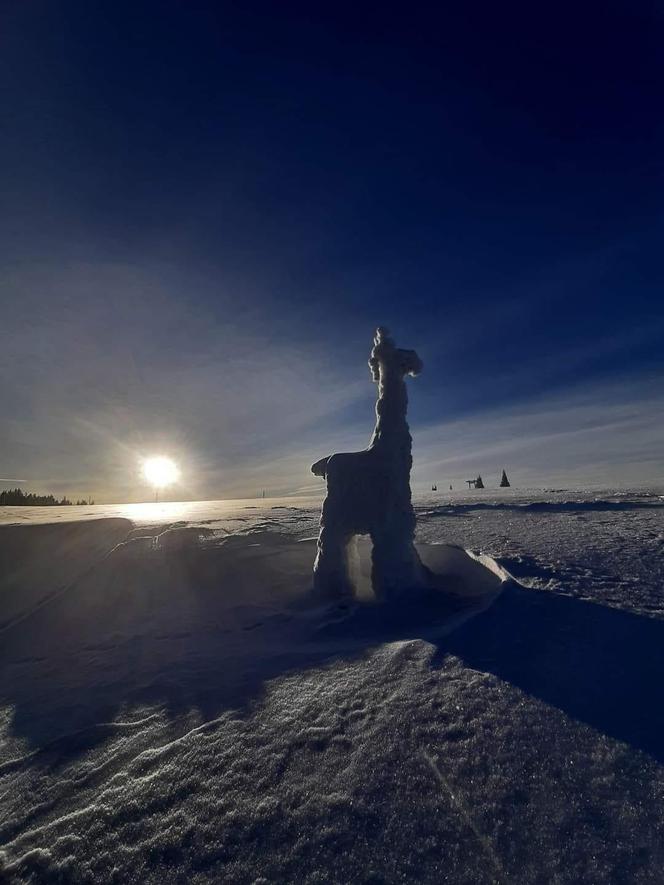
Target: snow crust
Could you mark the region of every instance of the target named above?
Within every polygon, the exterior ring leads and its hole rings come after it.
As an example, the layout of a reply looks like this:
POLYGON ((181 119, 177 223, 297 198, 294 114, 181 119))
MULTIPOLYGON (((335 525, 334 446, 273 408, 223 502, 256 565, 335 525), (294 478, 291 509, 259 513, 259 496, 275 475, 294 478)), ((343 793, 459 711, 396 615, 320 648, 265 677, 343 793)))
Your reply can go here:
POLYGON ((216 503, 147 511, 140 522, 119 510, 95 509, 98 519, 0 528, 0 882, 394 882, 653 883, 661 880, 664 838, 664 708, 661 702, 664 667, 664 500, 640 493, 506 492, 417 500, 418 551, 424 563, 444 576, 439 593, 410 611, 372 604, 368 550, 360 544, 360 598, 355 605, 314 605, 309 594, 319 500, 216 503))

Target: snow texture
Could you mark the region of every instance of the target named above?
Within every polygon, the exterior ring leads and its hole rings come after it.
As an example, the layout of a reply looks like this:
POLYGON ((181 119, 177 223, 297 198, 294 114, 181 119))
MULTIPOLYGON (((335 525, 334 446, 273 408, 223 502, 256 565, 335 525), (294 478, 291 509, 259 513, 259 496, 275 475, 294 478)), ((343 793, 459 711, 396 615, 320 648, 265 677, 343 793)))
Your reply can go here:
POLYGON ((447 577, 448 592, 404 607, 374 604, 368 543, 360 543, 357 598, 323 605, 309 594, 319 500, 275 500, 89 509, 95 520, 70 521, 77 507, 48 514, 5 511, 0 541, 0 880, 8 883, 228 882, 383 883, 660 883, 664 857, 664 705, 664 499, 644 493, 521 492, 511 489, 416 500, 417 550, 425 566, 447 577), (471 557, 456 543, 485 552, 471 557))
POLYGON ((312 464, 312 473, 326 479, 327 494, 322 507, 317 554, 314 567, 314 586, 324 596, 353 596, 355 580, 353 573, 357 570, 356 535, 369 535, 372 543, 372 587, 380 599, 391 599, 427 586, 427 576, 413 544, 416 520, 411 502, 410 473, 412 465, 411 438, 406 418, 408 400, 405 379, 406 375, 417 376, 422 370, 422 362, 414 351, 398 349, 386 329, 380 326, 376 331, 369 364, 373 380, 378 383, 375 429, 368 448, 360 452, 332 454, 312 464))

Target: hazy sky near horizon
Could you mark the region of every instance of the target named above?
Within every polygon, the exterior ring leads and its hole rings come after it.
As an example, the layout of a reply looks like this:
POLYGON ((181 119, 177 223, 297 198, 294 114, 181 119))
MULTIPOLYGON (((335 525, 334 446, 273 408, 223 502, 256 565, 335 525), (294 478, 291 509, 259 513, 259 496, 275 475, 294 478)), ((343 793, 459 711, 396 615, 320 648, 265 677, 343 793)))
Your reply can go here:
POLYGON ((0 87, 4 124, 0 137, 0 304, 3 332, 0 354, 0 485, 107 500, 144 500, 150 493, 139 480, 139 460, 151 454, 171 455, 183 470, 176 496, 208 498, 319 489, 308 464, 329 452, 365 446, 372 430, 375 392, 366 364, 375 324, 389 325, 400 345, 418 350, 426 369, 409 384, 415 488, 456 486, 478 473, 495 485, 504 466, 517 485, 644 485, 664 482, 664 316, 662 244, 664 229, 664 16, 654 3, 510 4, 335 5, 177 2, 91 4, 9 1, 0 15, 0 87))

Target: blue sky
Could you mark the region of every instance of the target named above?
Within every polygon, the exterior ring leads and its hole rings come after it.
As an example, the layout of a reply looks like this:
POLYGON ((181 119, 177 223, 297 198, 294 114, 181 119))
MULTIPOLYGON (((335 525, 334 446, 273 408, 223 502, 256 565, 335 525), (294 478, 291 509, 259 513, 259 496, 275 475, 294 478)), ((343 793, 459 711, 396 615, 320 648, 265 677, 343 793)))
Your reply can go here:
POLYGON ((8 3, 3 14, 0 79, 4 124, 0 147, 0 296, 2 309, 0 478, 26 480, 26 487, 114 501, 146 497, 137 479, 137 459, 152 453, 172 454, 183 466, 181 496, 207 497, 293 491, 313 485, 307 465, 328 451, 364 446, 371 434, 374 391, 365 364, 375 324, 388 324, 400 344, 418 349, 426 368, 410 389, 417 489, 506 469, 522 485, 659 483, 664 472, 662 263, 664 122, 664 18, 653 4, 449 4, 410 6, 163 3, 8 3))

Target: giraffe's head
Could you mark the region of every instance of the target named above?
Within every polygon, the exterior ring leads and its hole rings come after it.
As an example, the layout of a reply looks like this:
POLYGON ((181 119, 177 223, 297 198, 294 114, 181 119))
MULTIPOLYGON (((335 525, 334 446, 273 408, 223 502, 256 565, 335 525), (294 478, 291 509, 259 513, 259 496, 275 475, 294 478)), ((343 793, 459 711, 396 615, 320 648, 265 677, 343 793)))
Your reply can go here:
POLYGON ((415 351, 397 348, 387 329, 383 327, 377 327, 374 338, 374 344, 369 361, 369 365, 374 382, 379 380, 381 364, 389 371, 399 373, 402 377, 407 375, 416 376, 422 372, 423 363, 415 351))

